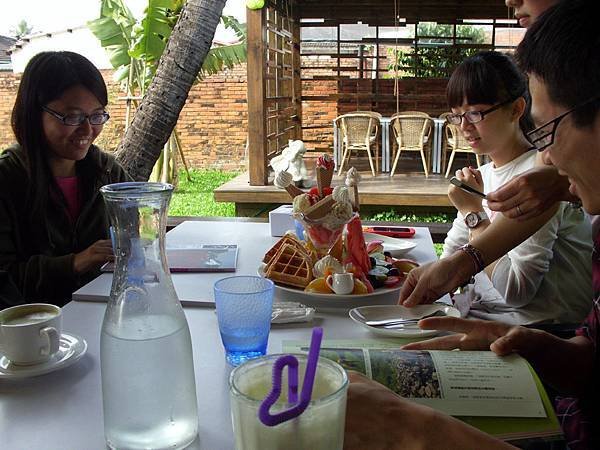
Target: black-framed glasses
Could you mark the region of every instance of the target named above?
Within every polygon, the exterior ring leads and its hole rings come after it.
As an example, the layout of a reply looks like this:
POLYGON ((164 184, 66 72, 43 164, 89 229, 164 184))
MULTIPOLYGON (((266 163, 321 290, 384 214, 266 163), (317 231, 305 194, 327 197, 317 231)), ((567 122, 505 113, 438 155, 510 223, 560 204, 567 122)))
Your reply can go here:
POLYGON ((553 119, 537 128, 527 133, 527 138, 537 151, 541 152, 554 143, 555 136, 558 125, 564 118, 579 108, 587 105, 595 101, 600 100, 600 96, 596 96, 577 105, 553 119))
POLYGON ((456 113, 449 114, 445 117, 447 122, 454 125, 460 125, 464 116, 467 122, 474 124, 480 122, 484 119, 486 115, 490 113, 515 100, 516 99, 509 99, 494 106, 486 110, 482 111, 467 111, 461 114, 456 113))
POLYGON ((68 114, 64 115, 45 106, 42 106, 42 110, 48 113, 56 118, 61 121, 64 125, 71 126, 79 126, 85 122, 85 119, 89 121, 90 125, 101 125, 105 123, 109 120, 110 116, 107 112, 95 113, 89 114, 89 115, 81 113, 68 114))

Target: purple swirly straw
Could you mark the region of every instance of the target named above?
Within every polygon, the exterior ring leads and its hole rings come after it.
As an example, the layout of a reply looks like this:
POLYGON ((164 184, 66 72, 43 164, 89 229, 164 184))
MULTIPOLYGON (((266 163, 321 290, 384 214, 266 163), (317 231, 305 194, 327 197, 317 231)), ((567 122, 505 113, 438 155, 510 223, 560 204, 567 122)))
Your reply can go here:
POLYGON ((278 358, 273 365, 273 385, 271 391, 265 398, 259 407, 258 414, 259 419, 265 426, 274 426, 299 416, 308 406, 311 400, 323 333, 323 329, 320 327, 313 328, 303 384, 299 403, 297 394, 298 388, 298 361, 296 357, 292 355, 285 355, 278 358), (282 387, 282 376, 283 370, 286 365, 288 366, 288 400, 290 404, 295 405, 290 408, 275 414, 271 414, 269 410, 277 401, 281 393, 282 387))

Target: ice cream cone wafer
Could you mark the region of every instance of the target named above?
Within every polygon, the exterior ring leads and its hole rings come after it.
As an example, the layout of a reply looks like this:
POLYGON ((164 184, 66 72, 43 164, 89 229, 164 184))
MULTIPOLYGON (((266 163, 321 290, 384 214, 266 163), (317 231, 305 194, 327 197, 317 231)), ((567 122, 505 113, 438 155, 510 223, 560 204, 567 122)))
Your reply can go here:
POLYGON ((299 195, 305 194, 304 193, 304 191, 300 189, 293 184, 291 184, 287 186, 286 185, 285 190, 288 192, 292 199, 299 195))
POLYGON ((355 211, 359 211, 360 207, 360 202, 358 190, 358 186, 360 179, 360 175, 357 170, 352 166, 348 171, 346 176, 345 185, 349 188, 351 188, 353 209, 355 211))
POLYGON ((336 203, 330 194, 316 203, 306 210, 304 216, 311 220, 317 220, 322 218, 330 212, 333 206, 336 203))
POLYGON ((352 192, 353 194, 353 202, 352 200, 353 206, 353 210, 358 212, 360 209, 360 202, 358 190, 358 186, 354 184, 352 192))
POLYGON ((274 185, 279 188, 285 189, 293 199, 299 195, 304 194, 304 192, 293 184, 293 177, 291 173, 284 171, 277 173, 274 180, 274 185))
POLYGON ((323 154, 317 159, 316 166, 317 184, 319 191, 320 195, 323 195, 323 188, 330 187, 333 175, 335 165, 333 160, 329 154, 323 154))

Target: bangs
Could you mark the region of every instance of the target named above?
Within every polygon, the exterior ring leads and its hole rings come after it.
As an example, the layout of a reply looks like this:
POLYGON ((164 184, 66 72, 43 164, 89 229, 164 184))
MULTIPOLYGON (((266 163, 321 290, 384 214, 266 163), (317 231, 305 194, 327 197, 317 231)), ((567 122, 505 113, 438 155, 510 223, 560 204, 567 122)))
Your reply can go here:
POLYGON ((494 104, 509 98, 509 94, 503 85, 504 85, 497 72, 481 55, 477 54, 464 60, 454 71, 448 83, 446 92, 448 105, 451 108, 460 107, 465 102, 470 105, 479 104, 494 104))

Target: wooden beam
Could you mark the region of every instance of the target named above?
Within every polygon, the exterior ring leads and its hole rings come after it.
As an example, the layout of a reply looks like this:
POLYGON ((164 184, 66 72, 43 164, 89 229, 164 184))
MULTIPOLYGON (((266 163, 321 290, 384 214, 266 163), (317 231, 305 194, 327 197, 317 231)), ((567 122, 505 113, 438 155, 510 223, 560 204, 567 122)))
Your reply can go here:
POLYGON ((247 9, 248 56, 247 67, 248 126, 248 134, 249 182, 251 186, 265 186, 268 182, 268 172, 266 128, 267 129, 265 108, 266 86, 265 71, 266 41, 265 8, 257 10, 247 9))
POLYGON ((301 48, 300 44, 301 38, 299 22, 296 19, 292 24, 292 58, 293 74, 292 87, 293 91, 292 95, 295 108, 295 114, 297 119, 296 123, 296 127, 294 135, 296 140, 303 140, 302 117, 302 92, 301 69, 301 48))

